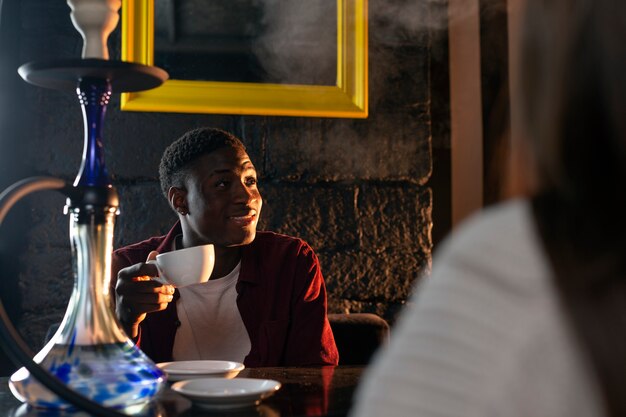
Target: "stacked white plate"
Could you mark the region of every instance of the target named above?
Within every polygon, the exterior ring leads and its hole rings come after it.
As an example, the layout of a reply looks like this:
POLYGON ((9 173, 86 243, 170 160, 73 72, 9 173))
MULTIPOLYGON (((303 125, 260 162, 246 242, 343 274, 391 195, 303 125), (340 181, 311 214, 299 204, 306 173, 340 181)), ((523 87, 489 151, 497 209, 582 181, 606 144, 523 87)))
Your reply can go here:
POLYGON ((202 408, 212 410, 222 410, 249 407, 259 404, 262 400, 272 395, 281 388, 281 383, 275 380, 243 378, 234 378, 246 367, 241 363, 228 361, 208 360, 195 360, 191 361, 177 361, 160 363, 156 365, 168 375, 168 381, 173 382, 171 389, 188 398, 196 405, 202 408))
POLYGON ((229 379, 213 378, 202 378, 198 379, 186 380, 175 382, 171 387, 173 390, 190 399, 196 406, 210 410, 227 410, 238 408, 250 407, 258 404, 263 400, 269 397, 281 388, 281 383, 273 380, 242 378, 229 379))
POLYGON ((210 360, 194 360, 192 361, 179 361, 158 363, 157 366, 166 373, 170 382, 191 379, 212 377, 215 378, 233 378, 239 374, 245 367, 242 363, 228 361, 210 360))

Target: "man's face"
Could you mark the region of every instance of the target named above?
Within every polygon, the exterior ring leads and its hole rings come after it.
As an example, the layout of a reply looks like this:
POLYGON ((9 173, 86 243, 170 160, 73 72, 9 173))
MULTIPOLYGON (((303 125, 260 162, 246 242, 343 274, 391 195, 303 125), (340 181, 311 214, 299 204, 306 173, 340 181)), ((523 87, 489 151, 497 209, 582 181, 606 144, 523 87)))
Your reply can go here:
POLYGON ((249 244, 255 239, 256 228, 262 205, 262 199, 257 186, 257 173, 246 151, 225 147, 201 157, 196 161, 190 175, 185 184, 187 191, 186 199, 188 208, 187 222, 190 241, 194 244, 212 243, 217 246, 228 247, 249 244))

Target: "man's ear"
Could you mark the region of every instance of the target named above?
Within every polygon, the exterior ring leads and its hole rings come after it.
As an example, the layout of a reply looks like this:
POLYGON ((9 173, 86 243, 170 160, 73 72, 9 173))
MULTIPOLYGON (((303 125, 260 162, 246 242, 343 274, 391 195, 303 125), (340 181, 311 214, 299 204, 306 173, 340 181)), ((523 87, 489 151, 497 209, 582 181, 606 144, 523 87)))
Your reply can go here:
POLYGON ((185 215, 189 213, 186 197, 187 193, 184 189, 176 187, 171 187, 168 191, 168 200, 171 206, 175 211, 181 215, 185 215))

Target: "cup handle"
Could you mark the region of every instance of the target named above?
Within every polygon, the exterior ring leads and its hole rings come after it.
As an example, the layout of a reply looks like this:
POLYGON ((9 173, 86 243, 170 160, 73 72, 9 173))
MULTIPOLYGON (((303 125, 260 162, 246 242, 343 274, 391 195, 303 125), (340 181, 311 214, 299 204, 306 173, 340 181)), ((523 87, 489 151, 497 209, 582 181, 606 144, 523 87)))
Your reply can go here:
MULTIPOLYGON (((169 285, 169 284, 165 279, 164 277, 160 276, 153 276, 155 277, 150 277, 152 281, 155 281, 165 285, 169 285)), ((151 264, 157 266, 158 271, 159 269, 159 274, 161 274, 161 272, 158 267, 158 265, 155 259, 151 259, 153 260, 148 260, 144 263, 149 264, 151 264)))

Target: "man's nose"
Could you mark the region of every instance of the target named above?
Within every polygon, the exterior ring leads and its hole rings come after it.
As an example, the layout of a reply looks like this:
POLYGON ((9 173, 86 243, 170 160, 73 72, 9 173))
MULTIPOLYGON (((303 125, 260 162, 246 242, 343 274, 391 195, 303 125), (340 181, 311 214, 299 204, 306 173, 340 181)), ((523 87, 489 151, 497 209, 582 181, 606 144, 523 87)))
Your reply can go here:
POLYGON ((238 202, 248 203, 257 199, 258 193, 255 189, 249 187, 244 183, 239 183, 235 188, 234 192, 235 196, 235 201, 238 202))

